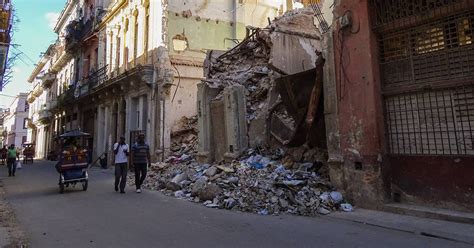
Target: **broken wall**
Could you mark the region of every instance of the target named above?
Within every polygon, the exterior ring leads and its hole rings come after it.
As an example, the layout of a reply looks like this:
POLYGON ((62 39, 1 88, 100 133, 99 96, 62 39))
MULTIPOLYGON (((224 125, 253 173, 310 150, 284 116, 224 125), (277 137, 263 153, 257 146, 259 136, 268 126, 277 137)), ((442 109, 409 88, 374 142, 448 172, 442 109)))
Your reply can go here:
MULTIPOLYGON (((306 9, 289 12, 264 29, 255 29, 251 35, 236 47, 220 55, 208 54, 205 71, 206 78, 205 83, 211 88, 215 89, 219 92, 223 92, 229 87, 240 85, 246 89, 245 99, 247 104, 243 110, 245 112, 248 132, 241 134, 248 138, 250 147, 278 147, 283 145, 298 146, 305 144, 307 132, 311 130, 305 130, 304 141, 298 144, 293 144, 277 138, 278 142, 274 142, 276 135, 272 135, 272 131, 277 132, 287 130, 287 139, 292 140, 300 128, 310 101, 310 96, 303 97, 303 105, 295 112, 303 112, 303 115, 294 116, 288 113, 287 105, 282 104, 279 89, 275 87, 277 79, 285 75, 294 75, 300 73, 310 72, 310 77, 300 78, 295 83, 296 87, 291 89, 291 94, 301 95, 307 91, 312 93, 312 88, 316 81, 315 71, 318 61, 321 57, 320 33, 314 23, 314 12, 306 9), (280 120, 280 126, 272 124, 272 120, 280 120), (303 87, 305 81, 308 85, 303 87)), ((319 118, 318 123, 320 128, 319 132, 324 132, 324 120, 319 118)), ((320 101, 320 94, 316 101, 316 109, 320 101)), ((210 138, 200 137, 200 142, 210 138)), ((205 96, 198 96, 202 99, 209 99, 205 96)), ((325 142, 322 142, 318 145, 325 146, 325 142)), ((200 126, 200 131, 207 128, 200 126)), ((205 134, 213 135, 212 131, 205 134)), ((321 139, 326 140, 324 134, 321 139)), ((207 151, 212 153, 212 148, 207 151)))
MULTIPOLYGON (((205 1, 188 0, 184 1, 167 1, 166 12, 166 28, 163 42, 167 45, 171 62, 169 69, 173 72, 174 80, 164 85, 165 115, 165 154, 169 151, 173 143, 172 138, 173 129, 178 129, 176 124, 183 116, 190 117, 196 115, 197 85, 203 78, 203 62, 207 51, 213 49, 226 50, 235 46, 237 40, 245 37, 246 25, 255 24, 255 20, 272 18, 277 14, 276 7, 269 1, 261 1, 257 3, 237 3, 237 1, 226 1, 222 0, 212 1, 205 1), (254 10, 251 18, 240 17, 250 6, 254 10), (236 8, 237 4, 242 7, 236 8)), ((258 26, 265 25, 260 22, 258 26)))

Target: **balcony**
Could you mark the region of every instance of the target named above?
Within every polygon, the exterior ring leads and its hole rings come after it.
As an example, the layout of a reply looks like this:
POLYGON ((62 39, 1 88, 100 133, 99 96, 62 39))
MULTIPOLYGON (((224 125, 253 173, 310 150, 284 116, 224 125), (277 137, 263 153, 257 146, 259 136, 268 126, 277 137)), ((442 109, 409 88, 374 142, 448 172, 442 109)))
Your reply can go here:
POLYGON ((94 17, 92 17, 85 21, 83 19, 79 20, 74 20, 69 23, 66 28, 66 32, 65 41, 66 42, 65 47, 67 51, 71 51, 85 38, 92 33, 94 24, 94 17))
POLYGON ((33 93, 33 91, 32 91, 28 94, 27 99, 27 101, 29 104, 33 103, 36 99, 36 98, 33 93))
POLYGON ((48 108, 44 108, 38 111, 38 122, 43 123, 41 124, 46 124, 50 122, 50 118, 52 115, 48 108))
POLYGON ((43 87, 42 87, 38 85, 36 85, 32 92, 32 95, 35 97, 40 97, 43 92, 43 87))
POLYGON ((80 90, 79 97, 87 95, 93 88, 101 84, 108 79, 107 69, 107 65, 103 67, 90 74, 84 82, 80 87, 80 90))
POLYGON ((42 78, 42 84, 43 88, 47 89, 51 87, 56 79, 56 74, 51 72, 48 72, 47 74, 46 72, 42 78))
POLYGON ((56 106, 57 109, 64 109, 74 103, 75 98, 74 93, 75 89, 74 87, 70 87, 70 88, 58 96, 56 106))

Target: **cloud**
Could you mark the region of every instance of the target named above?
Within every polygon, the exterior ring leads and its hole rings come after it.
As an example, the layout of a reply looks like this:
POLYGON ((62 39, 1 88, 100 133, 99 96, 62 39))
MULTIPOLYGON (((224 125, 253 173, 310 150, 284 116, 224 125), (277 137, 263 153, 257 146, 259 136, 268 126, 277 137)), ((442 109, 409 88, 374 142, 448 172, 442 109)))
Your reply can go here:
POLYGON ((54 28, 56 25, 58 19, 60 15, 60 13, 53 12, 49 12, 45 14, 45 18, 48 20, 48 24, 51 29, 55 29, 54 28))

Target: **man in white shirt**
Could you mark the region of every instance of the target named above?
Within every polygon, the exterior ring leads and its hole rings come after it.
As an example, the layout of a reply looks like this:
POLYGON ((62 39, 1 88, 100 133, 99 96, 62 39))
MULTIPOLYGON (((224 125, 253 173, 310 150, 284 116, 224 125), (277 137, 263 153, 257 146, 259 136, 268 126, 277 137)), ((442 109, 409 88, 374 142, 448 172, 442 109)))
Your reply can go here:
POLYGON ((125 142, 125 138, 121 136, 119 142, 114 144, 115 162, 115 191, 118 192, 119 190, 119 185, 120 187, 120 193, 125 193, 126 180, 127 178, 129 147, 125 142))

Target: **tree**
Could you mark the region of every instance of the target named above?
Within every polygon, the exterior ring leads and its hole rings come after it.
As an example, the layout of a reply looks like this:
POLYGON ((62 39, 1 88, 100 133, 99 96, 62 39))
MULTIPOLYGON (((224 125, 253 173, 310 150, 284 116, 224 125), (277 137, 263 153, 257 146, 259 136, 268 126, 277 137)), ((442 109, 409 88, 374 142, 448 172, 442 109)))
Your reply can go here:
POLYGON ((7 53, 6 61, 2 77, 0 79, 0 91, 9 83, 10 83, 13 77, 14 71, 14 67, 19 59, 25 63, 21 57, 24 53, 16 47, 20 46, 12 43, 14 33, 18 31, 18 25, 20 21, 13 6, 11 8, 11 20, 8 37, 10 42, 5 45, 9 46, 7 53))

